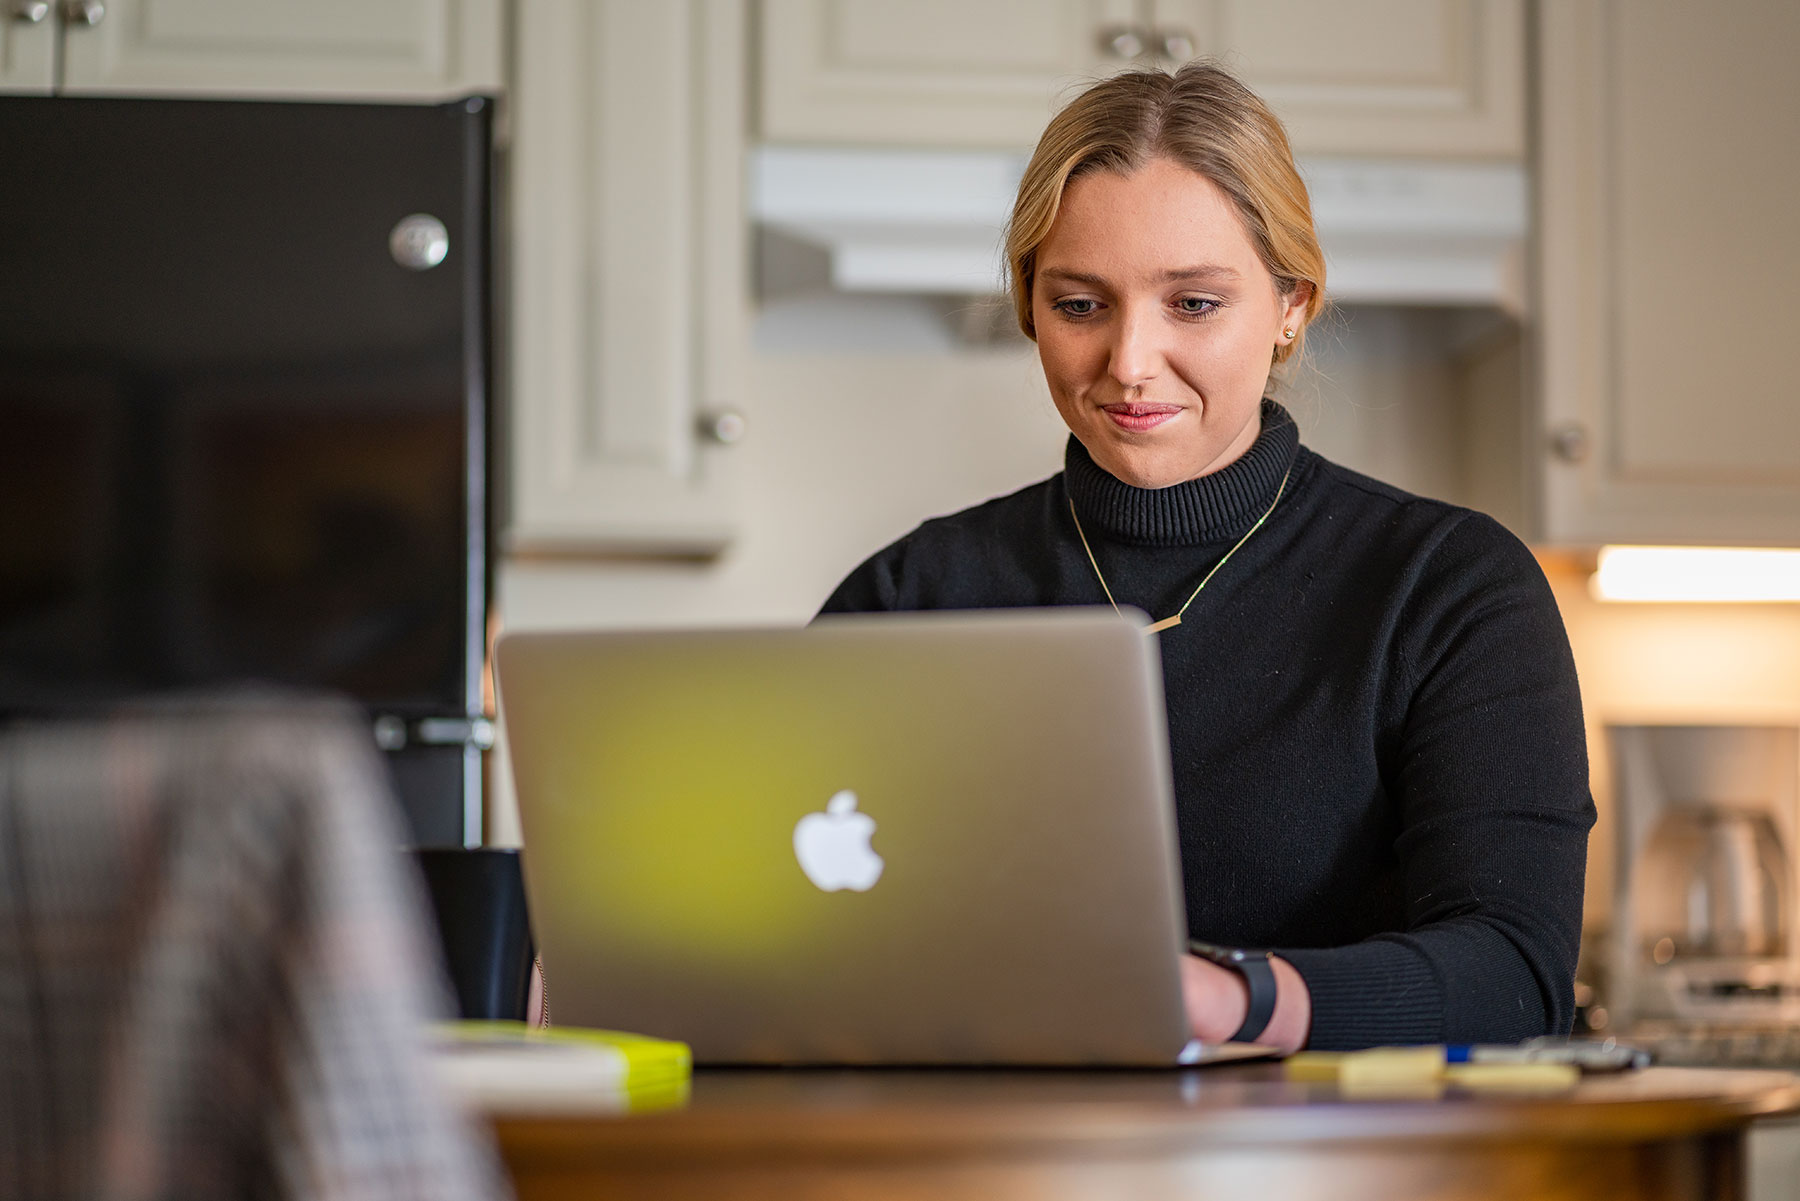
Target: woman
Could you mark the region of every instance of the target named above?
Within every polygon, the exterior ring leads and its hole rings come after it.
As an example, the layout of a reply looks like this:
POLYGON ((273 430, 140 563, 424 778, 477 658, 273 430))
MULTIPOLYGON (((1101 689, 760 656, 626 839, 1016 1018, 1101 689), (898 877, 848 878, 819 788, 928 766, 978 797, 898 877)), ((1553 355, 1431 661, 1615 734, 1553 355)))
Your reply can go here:
POLYGON ((1195 936, 1256 954, 1183 957, 1184 996, 1196 1038, 1249 1038, 1288 1050, 1418 1042, 1510 1041, 1571 1028, 1587 832, 1593 821, 1577 676, 1553 597, 1530 552, 1492 519, 1361 477, 1306 450, 1287 411, 1267 397, 1273 368, 1293 360, 1323 305, 1324 268, 1305 193, 1281 126, 1260 100, 1220 68, 1194 63, 1173 74, 1134 72, 1096 84, 1051 121, 1022 179, 1006 242, 1017 320, 1036 345, 1051 395, 1071 434, 1063 473, 1019 492, 923 525, 854 570, 823 607, 828 612, 1115 603, 1149 611, 1163 659, 1188 924, 1195 936))

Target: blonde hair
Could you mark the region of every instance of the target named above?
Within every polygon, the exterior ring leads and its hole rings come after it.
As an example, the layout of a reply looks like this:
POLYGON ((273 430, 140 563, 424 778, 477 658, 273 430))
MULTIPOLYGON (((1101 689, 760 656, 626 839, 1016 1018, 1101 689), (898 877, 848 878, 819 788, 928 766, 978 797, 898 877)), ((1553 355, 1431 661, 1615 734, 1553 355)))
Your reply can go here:
POLYGON ((1100 169, 1128 175, 1156 158, 1166 158, 1199 173, 1221 189, 1236 207, 1246 230, 1282 296, 1290 295, 1304 281, 1313 287, 1297 337, 1273 350, 1273 363, 1284 363, 1302 350, 1306 327, 1324 310, 1325 263, 1314 229, 1307 188, 1299 176, 1283 126, 1261 99, 1225 69, 1200 60, 1172 73, 1134 70, 1094 84, 1054 116, 1044 132, 1020 182, 1005 241, 1015 315, 1026 337, 1036 340, 1031 300, 1039 250, 1053 224, 1069 181, 1100 169))

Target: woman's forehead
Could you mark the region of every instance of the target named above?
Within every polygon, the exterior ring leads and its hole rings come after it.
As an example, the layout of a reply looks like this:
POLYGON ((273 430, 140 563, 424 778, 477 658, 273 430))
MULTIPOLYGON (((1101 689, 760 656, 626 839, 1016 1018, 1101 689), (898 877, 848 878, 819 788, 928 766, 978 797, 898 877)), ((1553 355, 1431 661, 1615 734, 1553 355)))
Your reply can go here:
POLYGON ((1186 281, 1223 285, 1267 274, 1236 208, 1224 191, 1202 174, 1160 157, 1133 172, 1095 171, 1077 177, 1066 185, 1056 219, 1039 251, 1038 278, 1082 284, 1158 284, 1186 281))

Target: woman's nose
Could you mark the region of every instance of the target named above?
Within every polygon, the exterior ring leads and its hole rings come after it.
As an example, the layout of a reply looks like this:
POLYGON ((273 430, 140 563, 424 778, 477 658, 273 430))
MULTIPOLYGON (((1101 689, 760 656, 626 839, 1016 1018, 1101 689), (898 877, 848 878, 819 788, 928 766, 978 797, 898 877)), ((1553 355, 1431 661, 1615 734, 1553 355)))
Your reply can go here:
POLYGON ((1127 305, 1122 309, 1115 324, 1109 364, 1109 374, 1122 386, 1131 387, 1143 384, 1159 373, 1163 360, 1163 352, 1160 341, 1162 331, 1155 315, 1127 305))

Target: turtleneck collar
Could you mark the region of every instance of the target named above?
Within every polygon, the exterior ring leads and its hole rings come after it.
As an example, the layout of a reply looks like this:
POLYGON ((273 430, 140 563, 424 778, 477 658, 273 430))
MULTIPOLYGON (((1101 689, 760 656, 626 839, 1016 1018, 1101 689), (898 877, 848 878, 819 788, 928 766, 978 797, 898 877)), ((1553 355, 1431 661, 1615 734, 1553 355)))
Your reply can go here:
POLYGON ((1295 459, 1298 447, 1298 428, 1288 411, 1267 397, 1262 401, 1260 434, 1249 450, 1226 467, 1198 478, 1159 489, 1142 489, 1122 482, 1095 463, 1081 443, 1071 435, 1065 456, 1065 476, 1069 494, 1089 535, 1100 534, 1119 542, 1154 546, 1197 545, 1238 536, 1267 509, 1295 459))

